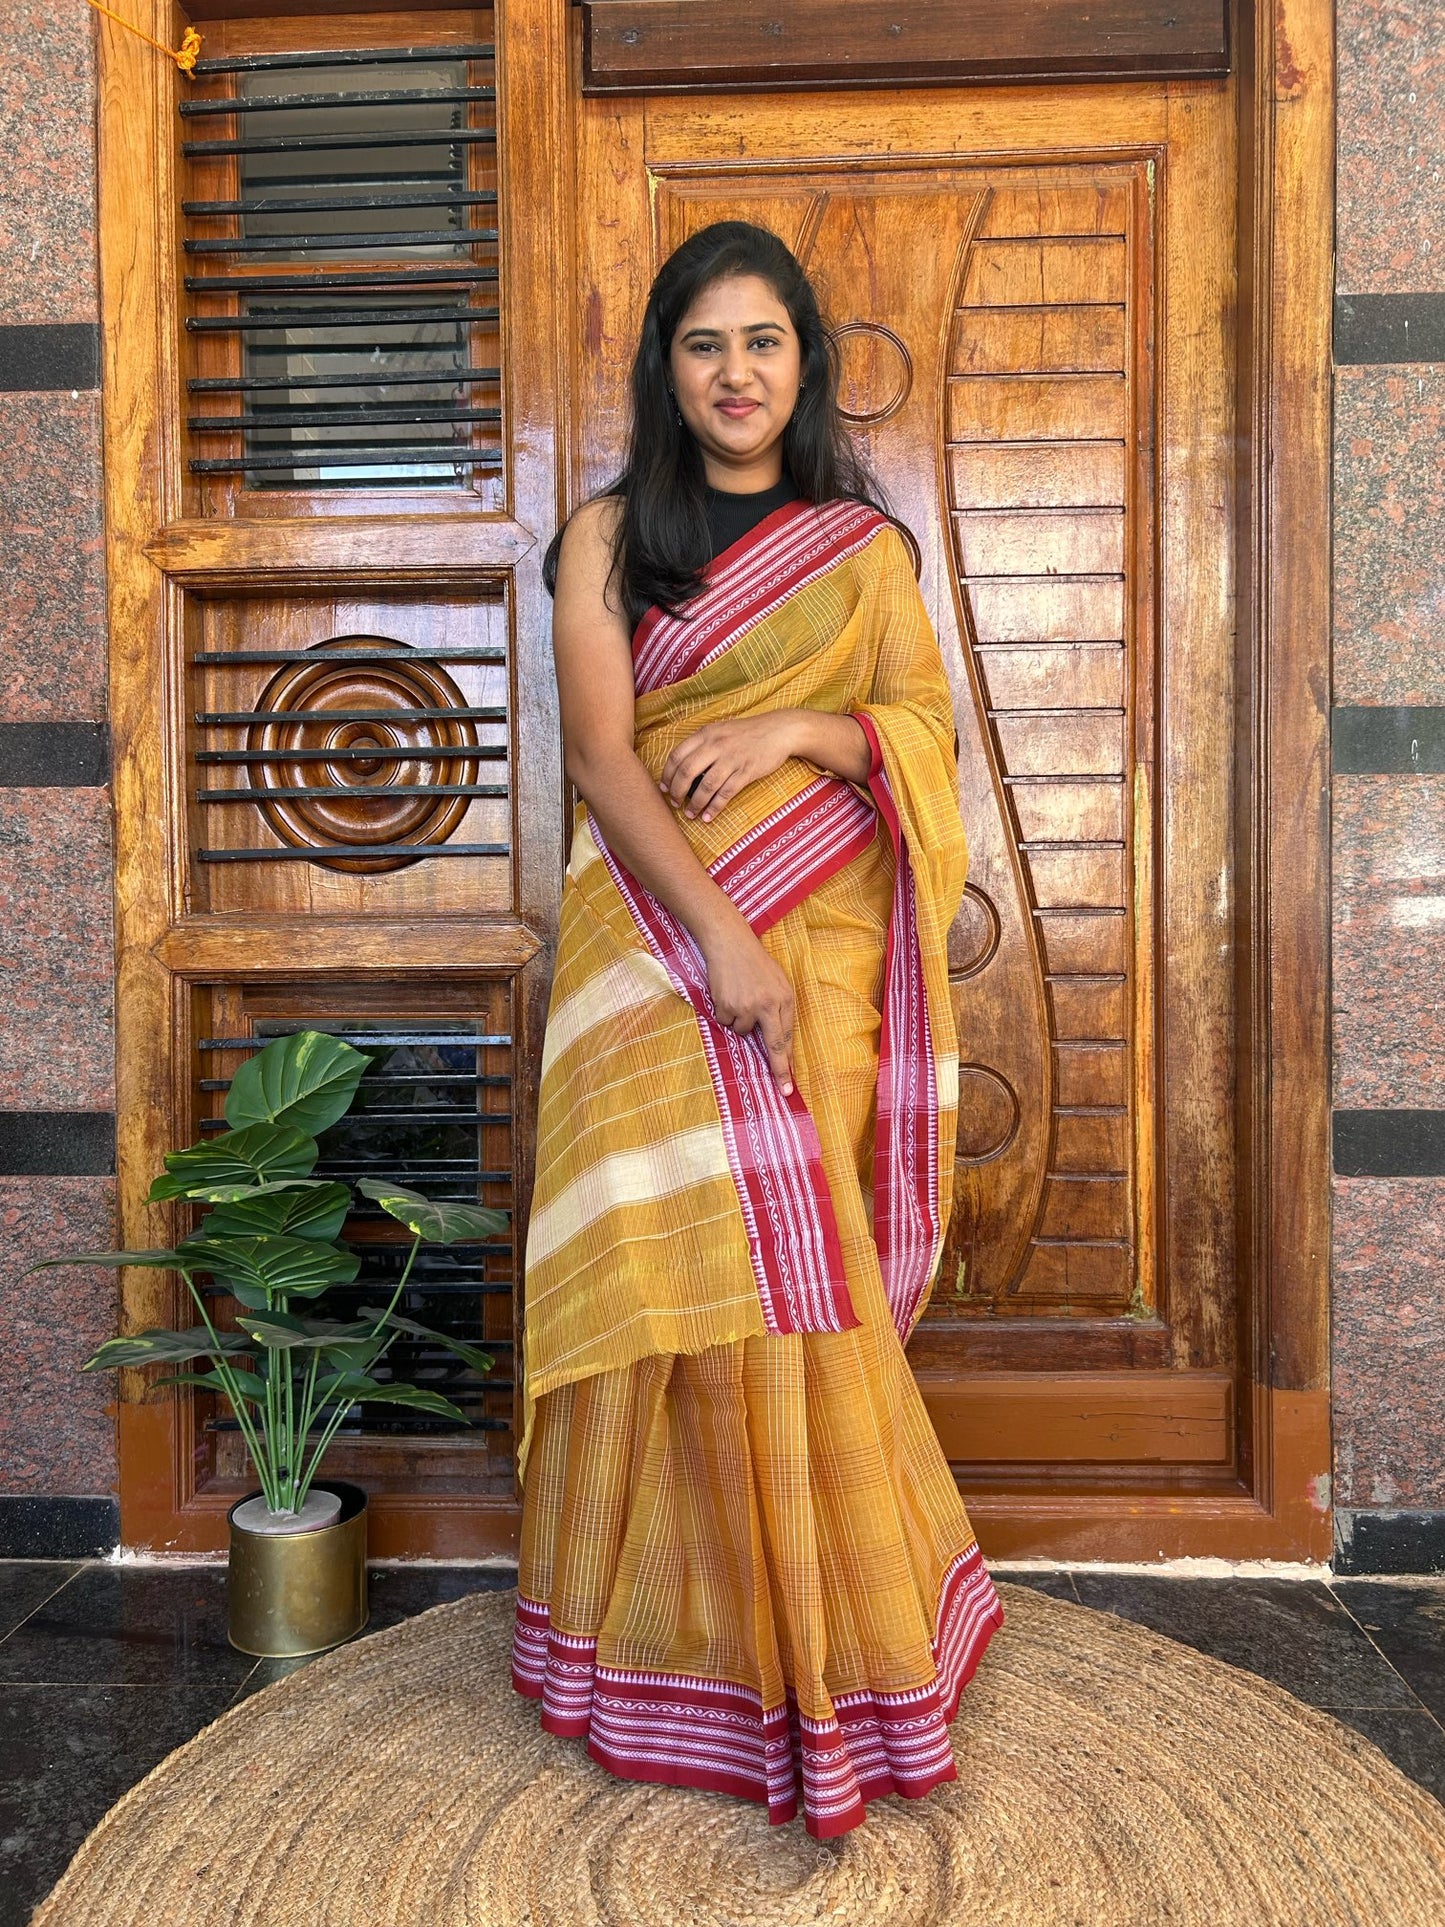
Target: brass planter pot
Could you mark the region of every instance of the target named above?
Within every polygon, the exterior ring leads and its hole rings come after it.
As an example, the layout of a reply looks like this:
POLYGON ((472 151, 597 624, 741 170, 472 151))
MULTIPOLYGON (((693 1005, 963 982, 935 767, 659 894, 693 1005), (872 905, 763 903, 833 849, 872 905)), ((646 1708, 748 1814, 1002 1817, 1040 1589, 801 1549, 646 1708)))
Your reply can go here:
POLYGON ((228 1598, 228 1638, 241 1651, 263 1657, 298 1657, 322 1652, 349 1639, 367 1624, 367 1499, 362 1489, 341 1481, 318 1481, 319 1486, 342 1497, 342 1511, 336 1522, 319 1530, 282 1535, 252 1533, 237 1525, 234 1514, 243 1500, 229 1511, 230 1547, 228 1598))

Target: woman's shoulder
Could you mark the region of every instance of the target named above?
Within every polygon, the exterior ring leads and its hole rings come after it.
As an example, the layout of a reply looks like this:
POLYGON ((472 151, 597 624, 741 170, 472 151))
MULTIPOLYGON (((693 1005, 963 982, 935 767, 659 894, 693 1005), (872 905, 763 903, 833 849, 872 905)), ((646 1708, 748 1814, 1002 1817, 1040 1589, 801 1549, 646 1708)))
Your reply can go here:
POLYGON ((833 525, 834 532, 858 556, 874 567, 885 568, 901 562, 912 570, 916 567, 917 545, 909 530, 876 504, 853 497, 838 497, 823 506, 823 512, 833 525))
POLYGON ((557 540, 556 552, 558 577, 590 583, 599 589, 611 579, 616 564, 617 542, 623 507, 621 499, 613 494, 592 498, 578 506, 567 519, 557 540))
POLYGON ((575 509, 568 518, 563 531, 564 540, 571 537, 575 546, 589 549, 604 545, 614 547, 624 510, 623 498, 615 494, 605 494, 590 498, 575 509))

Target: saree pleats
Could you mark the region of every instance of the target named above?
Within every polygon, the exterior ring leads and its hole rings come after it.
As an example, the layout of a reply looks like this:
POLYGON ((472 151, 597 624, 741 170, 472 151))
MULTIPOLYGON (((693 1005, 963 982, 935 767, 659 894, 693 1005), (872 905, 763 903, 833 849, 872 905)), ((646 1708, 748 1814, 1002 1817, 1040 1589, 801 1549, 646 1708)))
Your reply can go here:
POLYGON ((779 1098, 758 1045, 717 1025, 692 940, 616 861, 586 810, 579 812, 563 904, 540 1101, 537 1182, 526 1255, 525 1497, 513 1679, 555 1733, 577 1736, 614 1773, 748 1796, 824 1838, 848 1830, 880 1794, 918 1795, 955 1774, 946 1724, 1003 1613, 902 1347, 924 1304, 950 1211, 957 1070, 945 951, 965 872, 947 683, 901 540, 851 504, 783 509, 722 559, 690 626, 649 619, 638 630, 637 752, 650 769, 701 722, 795 704, 858 714, 874 756, 866 790, 792 762, 742 793, 710 826, 683 821, 694 848, 790 978, 796 1002, 792 1098, 779 1098))
POLYGON ((628 1777, 707 1787, 764 1801, 777 1822, 803 1809, 809 1830, 825 1838, 859 1822, 867 1800, 893 1791, 917 1796, 954 1773, 945 1724, 1002 1613, 889 1313, 870 1227, 880 996, 894 860, 881 838, 762 938, 795 985, 794 1071, 817 1127, 859 1326, 846 1332, 756 1336, 691 1352, 662 1352, 563 1386, 537 1400, 527 1478, 515 1684, 542 1701, 545 1726, 586 1740, 595 1759, 628 1777))

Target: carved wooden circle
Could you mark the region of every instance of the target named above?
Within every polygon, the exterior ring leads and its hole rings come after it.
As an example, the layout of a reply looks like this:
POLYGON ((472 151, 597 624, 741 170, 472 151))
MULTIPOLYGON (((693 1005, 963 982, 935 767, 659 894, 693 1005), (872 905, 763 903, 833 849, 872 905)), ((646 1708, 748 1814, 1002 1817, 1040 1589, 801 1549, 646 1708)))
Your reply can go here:
POLYGON ((959 1091, 957 1157, 961 1161, 978 1162, 998 1156, 1009 1146, 1017 1132, 1021 1113, 1016 1091, 1001 1074, 985 1066, 970 1063, 959 1066, 959 1091))
MULTIPOLYGON (((346 845, 437 845, 451 836, 467 814, 469 798, 443 795, 396 796, 379 793, 400 786, 473 784, 477 781, 476 726, 463 717, 419 716, 408 712, 466 708, 466 697, 440 666, 416 659, 390 638, 344 635, 315 646, 308 663, 288 665, 273 678, 255 702, 258 713, 299 712, 296 718, 256 722, 248 731, 247 748, 267 754, 249 766, 249 778, 267 823, 286 844, 298 848, 346 845), (394 647, 398 654, 383 663, 338 661, 336 652, 363 647, 394 647), (297 789, 321 792, 304 798, 266 793, 297 789), (348 755, 297 757, 300 752, 347 751, 348 755), (414 754, 431 748, 455 753, 432 758, 414 754)), ((343 872, 373 873, 400 869, 420 858, 400 851, 394 855, 318 855, 316 862, 343 872)))
POLYGON ((991 899, 977 886, 968 884, 965 891, 957 916, 948 933, 947 950, 950 980, 957 983, 974 976, 988 964, 997 952, 1001 935, 1001 926, 997 910, 991 899))
POLYGON ((842 325, 832 332, 840 364, 839 410, 852 424, 869 425, 884 422, 897 412, 907 399, 913 384, 913 364, 905 343, 891 330, 877 323, 859 321, 842 325))

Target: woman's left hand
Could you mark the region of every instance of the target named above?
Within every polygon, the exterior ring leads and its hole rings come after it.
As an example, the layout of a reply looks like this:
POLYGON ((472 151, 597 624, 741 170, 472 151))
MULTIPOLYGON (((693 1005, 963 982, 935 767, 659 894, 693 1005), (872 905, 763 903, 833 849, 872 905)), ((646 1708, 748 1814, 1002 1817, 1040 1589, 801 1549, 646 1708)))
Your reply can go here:
POLYGON ((673 748, 662 770, 660 786, 670 801, 686 817, 709 821, 748 784, 775 772, 796 751, 795 711, 780 710, 765 715, 707 724, 673 748))

